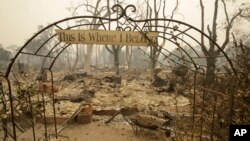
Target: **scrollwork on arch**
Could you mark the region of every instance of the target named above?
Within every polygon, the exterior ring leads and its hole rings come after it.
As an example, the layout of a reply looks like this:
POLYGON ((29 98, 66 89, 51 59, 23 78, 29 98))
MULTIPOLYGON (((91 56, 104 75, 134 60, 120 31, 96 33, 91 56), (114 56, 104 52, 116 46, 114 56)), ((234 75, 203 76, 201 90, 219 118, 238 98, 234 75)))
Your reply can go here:
POLYGON ((120 26, 116 27, 116 30, 119 31, 132 31, 132 28, 129 26, 124 27, 124 28, 120 26))
POLYGON ((127 5, 124 9, 121 5, 117 4, 115 5, 111 8, 113 12, 115 12, 120 16, 116 19, 119 19, 123 17, 125 17, 127 19, 133 19, 129 17, 128 14, 127 15, 129 9, 131 9, 131 12, 134 12, 132 13, 136 12, 136 7, 133 5, 127 5))

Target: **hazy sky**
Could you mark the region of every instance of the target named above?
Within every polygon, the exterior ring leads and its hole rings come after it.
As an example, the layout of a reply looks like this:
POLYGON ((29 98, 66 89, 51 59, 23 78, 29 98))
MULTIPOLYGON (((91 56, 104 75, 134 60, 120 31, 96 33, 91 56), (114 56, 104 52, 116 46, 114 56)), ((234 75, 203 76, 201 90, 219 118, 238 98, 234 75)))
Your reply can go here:
POLYGON ((46 25, 53 22, 69 16, 69 13, 66 8, 70 6, 70 0, 0 0, 0 42, 3 46, 7 46, 13 44, 15 44, 21 46, 24 42, 27 39, 33 35, 37 30, 37 26, 40 25, 46 25))
MULTIPOLYGON (((67 8, 78 3, 84 0, 0 0, 0 43, 5 47, 11 45, 15 45, 22 46, 26 40, 32 36, 37 30, 37 25, 42 25, 46 26, 48 24, 70 16, 70 14, 67 8)), ((185 16, 185 22, 189 23, 197 27, 199 27, 200 20, 199 19, 200 13, 198 4, 199 0, 180 0, 181 4, 179 8, 180 12, 185 16)), ((206 16, 206 20, 211 19, 211 12, 209 12, 213 7, 213 2, 210 0, 205 0, 206 9, 208 14, 206 16)), ((168 0, 172 5, 176 2, 173 0, 168 0)), ((244 1, 244 0, 236 0, 239 1, 244 1)), ((246 2, 250 0, 245 0, 246 2)))

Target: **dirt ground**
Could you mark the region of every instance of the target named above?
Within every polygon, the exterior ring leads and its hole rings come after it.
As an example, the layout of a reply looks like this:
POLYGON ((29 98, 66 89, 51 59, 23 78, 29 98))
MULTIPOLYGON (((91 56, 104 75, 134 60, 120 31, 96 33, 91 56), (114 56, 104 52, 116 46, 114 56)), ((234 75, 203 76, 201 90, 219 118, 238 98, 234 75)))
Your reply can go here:
MULTIPOLYGON (((122 121, 121 117, 117 117, 114 121, 106 125, 103 121, 105 120, 97 121, 93 121, 92 123, 83 125, 75 124, 70 125, 70 126, 65 129, 59 134, 58 138, 63 140, 64 141, 118 141, 152 141, 161 140, 163 139, 168 140, 165 136, 164 138, 164 133, 159 131, 153 131, 146 129, 144 129, 140 130, 136 135, 133 131, 132 128, 127 122, 123 121, 122 121)), ((42 140, 44 135, 44 127, 42 124, 38 124, 37 126, 36 124, 36 139, 38 140, 42 140)), ((18 137, 20 141, 29 141, 33 140, 32 131, 31 129, 26 132, 27 133, 22 134, 18 137)), ((48 127, 49 131, 48 133, 53 133, 54 131, 54 126, 50 126, 48 127)), ((50 139, 54 138, 53 134, 50 139)))

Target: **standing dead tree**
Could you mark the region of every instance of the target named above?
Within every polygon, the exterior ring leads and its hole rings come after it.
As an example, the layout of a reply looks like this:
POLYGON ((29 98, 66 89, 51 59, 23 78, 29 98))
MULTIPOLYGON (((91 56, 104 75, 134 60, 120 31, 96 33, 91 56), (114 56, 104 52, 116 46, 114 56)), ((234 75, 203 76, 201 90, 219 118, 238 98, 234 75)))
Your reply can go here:
MULTIPOLYGON (((204 40, 204 36, 202 34, 200 39, 201 43, 201 50, 205 56, 206 66, 206 73, 204 87, 215 90, 214 92, 209 92, 208 89, 204 91, 205 93, 202 94, 202 101, 201 105, 196 105, 198 109, 201 108, 199 113, 202 117, 198 120, 196 119, 197 123, 196 126, 197 126, 200 121, 200 128, 199 126, 200 134, 200 140, 205 133, 203 128, 206 124, 207 128, 206 131, 210 132, 210 141, 215 139, 214 135, 220 138, 222 134, 225 139, 227 135, 220 133, 222 131, 227 128, 226 127, 225 121, 228 125, 232 123, 233 111, 235 87, 236 87, 237 83, 231 83, 234 77, 232 75, 228 78, 221 75, 216 75, 216 64, 218 59, 221 54, 227 47, 230 41, 231 31, 237 18, 243 13, 241 9, 235 13, 230 17, 227 3, 225 0, 214 0, 213 18, 211 24, 206 25, 205 20, 205 11, 206 5, 204 4, 204 0, 199 1, 200 6, 201 18, 201 31, 205 33, 205 26, 207 26, 207 31, 209 36, 214 42, 218 42, 218 40, 222 41, 218 49, 215 44, 211 41, 207 44, 204 40), (224 28, 222 29, 218 28, 219 14, 223 13, 225 18, 224 25, 223 23, 224 28), (218 37, 220 31, 223 31, 224 36, 221 38, 218 37), (221 5, 223 9, 218 9, 221 5), (220 123, 220 126, 216 125, 216 123, 220 123), (209 116, 205 115, 209 112, 209 116), (227 78, 229 80, 223 80, 227 78), (223 96, 219 94, 224 94, 223 96), (206 119, 203 118, 206 116, 206 119)), ((192 127, 197 130, 197 127, 192 127)), ((229 74, 231 73, 227 72, 229 74)))
MULTIPOLYGON (((145 0, 144 2, 146 5, 146 10, 145 15, 146 13, 146 18, 149 19, 156 18, 154 19, 161 18, 168 18, 168 16, 166 14, 166 9, 167 1, 165 0, 155 1, 152 3, 149 2, 149 0, 145 0)), ((156 74, 156 73, 155 69, 157 65, 157 63, 163 47, 165 46, 166 42, 166 40, 164 40, 160 43, 159 39, 157 42, 157 45, 159 46, 150 46, 150 55, 151 65, 150 63, 151 74, 154 78, 156 74)), ((147 23, 150 25, 148 30, 151 31, 158 31, 157 26, 163 23, 159 23, 157 19, 154 23, 147 23), (154 26, 154 30, 153 28, 154 26)), ((176 0, 176 4, 170 16, 170 19, 173 19, 174 16, 176 11, 178 10, 179 1, 177 0, 176 0)), ((170 24, 170 22, 166 23, 164 21, 163 25, 168 27, 170 24)), ((167 28, 163 30, 166 30, 163 32, 166 32, 167 28)))
MULTIPOLYGON (((82 10, 83 13, 84 11, 84 15, 86 15, 85 13, 91 14, 91 16, 100 17, 107 17, 111 14, 110 13, 107 7, 107 6, 101 4, 101 0, 96 0, 98 1, 94 4, 96 5, 91 5, 88 0, 87 0, 82 4, 78 5, 78 6, 73 8, 73 11, 74 15, 78 15, 79 13, 80 8, 82 8, 86 9, 86 11, 82 10)), ((87 45, 86 44, 87 48, 86 50, 83 49, 84 68, 84 70, 88 73, 92 72, 91 71, 92 56, 93 50, 94 45, 87 45)), ((89 24, 88 29, 92 29, 95 30, 100 28, 101 26, 101 21, 96 18, 95 18, 88 20, 86 19, 78 21, 81 25, 81 23, 85 23, 89 24)))
MULTIPOLYGON (((223 10, 225 15, 226 21, 225 29, 224 34, 224 40, 221 46, 221 50, 218 49, 216 49, 215 44, 212 42, 210 42, 208 48, 204 45, 204 37, 202 36, 201 35, 202 51, 206 57, 207 69, 207 73, 208 82, 212 83, 215 77, 215 69, 217 57, 220 55, 222 49, 223 50, 225 50, 230 40, 230 34, 232 27, 233 29, 234 22, 237 18, 238 17, 241 15, 242 11, 241 9, 230 18, 228 12, 227 5, 225 1, 226 0, 215 0, 214 3, 214 11, 212 23, 211 28, 210 25, 207 25, 207 30, 212 40, 217 41, 218 39, 218 30, 219 30, 217 26, 219 10, 219 2, 221 2, 223 6, 223 10)), ((200 0, 201 14, 201 31, 204 32, 205 23, 204 18, 204 4, 202 0, 200 0)))
POLYGON ((113 45, 112 44, 111 49, 108 47, 105 48, 113 55, 114 59, 114 64, 115 74, 118 75, 119 75, 119 54, 121 50, 122 46, 113 45))
MULTIPOLYGON (((113 55, 114 59, 114 64, 115 74, 118 75, 119 75, 119 54, 121 50, 121 48, 124 46, 116 45, 111 45, 111 47, 105 46, 106 48, 109 52, 110 53, 113 55)), ((110 11, 110 2, 111 1, 107 0, 108 13, 112 13, 110 11)), ((114 1, 114 4, 120 4, 122 3, 118 1, 120 0, 115 1, 117 2, 114 1)), ((117 27, 119 27, 119 23, 117 20, 117 27)), ((109 24, 109 31, 111 27, 111 24, 109 24)), ((109 19, 111 15, 112 14, 109 14, 109 19)), ((118 10, 117 12, 117 17, 118 15, 118 10)))
POLYGON ((126 61, 128 66, 128 70, 130 73, 131 67, 132 57, 133 55, 132 46, 126 46, 126 61))

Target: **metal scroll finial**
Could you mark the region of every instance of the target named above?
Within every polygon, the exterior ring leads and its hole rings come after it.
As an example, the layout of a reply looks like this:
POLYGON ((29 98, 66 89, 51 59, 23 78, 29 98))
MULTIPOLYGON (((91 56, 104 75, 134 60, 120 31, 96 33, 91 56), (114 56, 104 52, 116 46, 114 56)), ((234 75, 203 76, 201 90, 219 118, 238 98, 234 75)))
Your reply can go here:
POLYGON ((127 5, 124 9, 121 5, 117 4, 113 6, 112 7, 113 12, 117 12, 119 16, 118 19, 122 18, 123 16, 127 18, 129 18, 129 16, 127 14, 127 10, 131 8, 132 8, 131 12, 136 12, 136 7, 133 5, 127 5))

